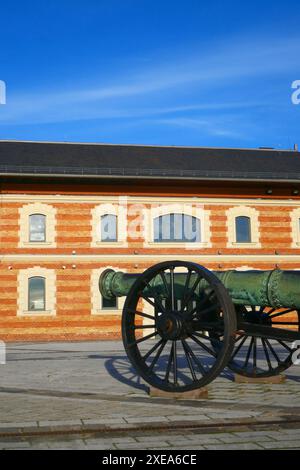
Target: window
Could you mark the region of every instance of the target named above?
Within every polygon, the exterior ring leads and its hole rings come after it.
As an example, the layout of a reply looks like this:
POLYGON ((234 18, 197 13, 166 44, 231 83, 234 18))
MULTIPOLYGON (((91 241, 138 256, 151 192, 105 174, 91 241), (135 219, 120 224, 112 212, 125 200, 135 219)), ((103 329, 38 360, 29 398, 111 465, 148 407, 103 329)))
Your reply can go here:
POLYGON ((29 217, 29 241, 32 242, 45 242, 46 240, 46 216, 42 214, 31 214, 29 217))
POLYGON ((99 278, 104 270, 108 269, 112 269, 119 272, 122 268, 118 266, 106 266, 101 268, 93 269, 91 273, 91 280, 90 284, 91 290, 91 314, 94 315, 110 316, 111 315, 121 315, 122 311, 125 301, 125 297, 118 298, 114 297, 111 299, 105 299, 101 294, 99 288, 99 278))
POLYGON ((46 310, 45 301, 45 278, 36 276, 29 278, 28 283, 28 311, 42 311, 46 310))
POLYGON ((105 214, 101 216, 101 241, 104 242, 116 242, 117 240, 117 216, 112 214, 105 214))
POLYGON ((52 248, 56 247, 56 215, 57 209, 49 204, 37 203, 26 204, 19 208, 19 239, 18 246, 21 248, 38 248, 47 246, 52 248))
POLYGON ((189 215, 176 213, 171 213, 154 218, 154 242, 201 242, 201 233, 200 220, 197 218, 189 215))
POLYGON ((291 218, 292 238, 292 247, 297 248, 299 248, 300 244, 300 207, 293 209, 290 214, 291 218))
POLYGON ((251 221, 250 217, 244 216, 238 216, 240 217, 236 217, 235 221, 236 235, 236 242, 239 243, 251 243, 251 221))
POLYGON ((103 297, 101 297, 101 309, 104 310, 118 310, 117 299, 118 298, 114 297, 111 299, 106 299, 103 297))
POLYGON ((259 210, 254 207, 244 206, 241 205, 229 208, 226 212, 227 218, 226 222, 227 228, 227 235, 228 239, 227 246, 229 248, 249 248, 253 249, 261 247, 260 238, 260 231, 259 210))

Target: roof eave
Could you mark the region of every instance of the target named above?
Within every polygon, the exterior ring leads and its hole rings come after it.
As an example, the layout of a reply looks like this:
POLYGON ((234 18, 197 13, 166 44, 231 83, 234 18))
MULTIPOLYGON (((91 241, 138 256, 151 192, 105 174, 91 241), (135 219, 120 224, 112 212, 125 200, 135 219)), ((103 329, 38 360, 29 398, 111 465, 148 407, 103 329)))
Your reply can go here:
POLYGON ((205 181, 226 181, 249 182, 280 183, 300 184, 300 179, 280 178, 236 177, 224 177, 216 175, 212 176, 189 176, 175 175, 171 176, 167 175, 151 175, 153 176, 145 175, 115 175, 83 174, 77 174, 45 173, 0 173, 0 177, 14 177, 46 178, 61 178, 76 179, 80 178, 89 179, 144 179, 155 180, 153 179, 175 180, 185 180, 192 181, 190 180, 205 181))

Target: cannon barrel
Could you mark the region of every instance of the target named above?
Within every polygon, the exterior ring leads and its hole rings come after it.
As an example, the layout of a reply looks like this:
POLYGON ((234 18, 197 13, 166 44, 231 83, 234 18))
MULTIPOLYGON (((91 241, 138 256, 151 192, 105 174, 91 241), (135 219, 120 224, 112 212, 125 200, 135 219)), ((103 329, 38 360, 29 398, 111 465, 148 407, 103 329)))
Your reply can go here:
MULTIPOLYGON (((227 290, 234 304, 239 305, 254 305, 267 306, 277 308, 286 307, 300 309, 300 271, 287 271, 277 269, 266 271, 251 270, 247 271, 237 271, 233 270, 225 271, 213 271, 213 274, 220 280, 227 290)), ((99 281, 99 288, 101 293, 104 298, 109 299, 116 297, 127 296, 133 284, 141 274, 137 273, 133 274, 107 269, 101 275, 99 281)), ((178 294, 183 290, 186 280, 186 273, 177 273, 175 276, 175 290, 178 294)), ((163 283, 161 278, 157 277, 151 283, 151 288, 163 295, 164 289, 163 283)), ((198 293, 207 287, 206 280, 199 282, 198 293)))

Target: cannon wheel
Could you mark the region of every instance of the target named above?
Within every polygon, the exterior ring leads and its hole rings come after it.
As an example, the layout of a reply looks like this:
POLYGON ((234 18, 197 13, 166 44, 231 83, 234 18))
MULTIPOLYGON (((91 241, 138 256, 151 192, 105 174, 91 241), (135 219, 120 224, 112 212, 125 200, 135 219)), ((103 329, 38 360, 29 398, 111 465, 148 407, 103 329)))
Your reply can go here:
POLYGON ((144 380, 154 387, 169 392, 184 392, 205 386, 218 376, 227 364, 233 352, 236 329, 236 315, 234 306, 225 288, 215 275, 199 264, 178 261, 160 263, 146 270, 135 282, 128 295, 124 306, 122 318, 122 334, 124 346, 129 359, 136 370, 144 380), (222 333, 222 338, 216 340, 217 348, 211 347, 210 332, 222 333), (176 273, 185 271, 186 275, 180 291, 176 282, 176 273), (197 290, 202 282, 207 288, 197 290), (209 314, 218 311, 217 322, 215 314, 209 314))
MULTIPOLYGON (((260 378, 273 376, 277 375, 287 369, 292 365, 292 355, 294 350, 292 347, 293 340, 288 341, 279 340, 256 336, 252 336, 242 332, 238 332, 235 342, 235 347, 230 361, 227 366, 237 374, 253 378, 260 378)), ((300 332, 300 313, 291 308, 278 309, 267 307, 243 306, 237 309, 237 315, 248 322, 259 325, 267 325, 276 328, 292 329, 300 332)))

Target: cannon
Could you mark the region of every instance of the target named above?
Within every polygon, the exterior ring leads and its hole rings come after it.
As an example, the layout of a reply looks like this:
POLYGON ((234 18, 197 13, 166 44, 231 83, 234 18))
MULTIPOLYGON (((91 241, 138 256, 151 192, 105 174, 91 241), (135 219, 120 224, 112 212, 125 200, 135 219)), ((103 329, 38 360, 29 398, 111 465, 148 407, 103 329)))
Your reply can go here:
POLYGON ((99 290, 105 299, 126 296, 122 317, 122 337, 125 350, 131 363, 141 377, 152 386, 168 392, 184 392, 205 386, 213 380, 227 367, 235 373, 248 377, 270 377, 280 373, 292 365, 294 354, 300 342, 300 272, 276 269, 271 271, 211 271, 196 263, 181 261, 168 261, 157 264, 138 274, 123 273, 108 269, 103 272, 99 280, 99 290))

